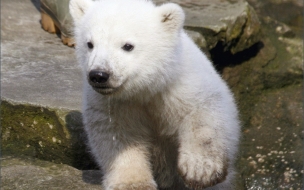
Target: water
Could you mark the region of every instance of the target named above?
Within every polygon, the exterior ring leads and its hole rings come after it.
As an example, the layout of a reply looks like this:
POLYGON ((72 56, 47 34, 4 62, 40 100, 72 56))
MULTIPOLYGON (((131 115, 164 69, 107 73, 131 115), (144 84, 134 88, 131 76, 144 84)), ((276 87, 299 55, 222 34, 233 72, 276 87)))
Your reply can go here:
MULTIPOLYGON (((112 122, 111 113, 111 99, 109 96, 108 101, 108 112, 109 122, 111 123, 112 122)), ((114 134, 113 139, 114 142, 116 140, 116 136, 114 134)))
POLYGON ((108 110, 109 120, 110 124, 112 122, 111 113, 111 105, 110 107, 111 102, 111 98, 109 96, 108 101, 108 110))

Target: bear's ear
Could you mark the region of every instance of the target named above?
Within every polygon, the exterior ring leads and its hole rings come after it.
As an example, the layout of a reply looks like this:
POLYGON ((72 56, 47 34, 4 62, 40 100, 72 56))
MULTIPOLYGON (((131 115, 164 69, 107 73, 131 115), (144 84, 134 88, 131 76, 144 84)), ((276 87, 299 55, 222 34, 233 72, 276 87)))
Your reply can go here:
POLYGON ((69 7, 70 13, 75 23, 76 23, 80 20, 87 10, 91 5, 93 3, 92 0, 71 0, 69 4, 69 7))
POLYGON ((172 3, 162 4, 158 9, 160 10, 158 10, 160 14, 160 19, 163 25, 169 29, 167 30, 179 30, 183 27, 185 18, 185 16, 184 12, 180 6, 176 4, 172 3))

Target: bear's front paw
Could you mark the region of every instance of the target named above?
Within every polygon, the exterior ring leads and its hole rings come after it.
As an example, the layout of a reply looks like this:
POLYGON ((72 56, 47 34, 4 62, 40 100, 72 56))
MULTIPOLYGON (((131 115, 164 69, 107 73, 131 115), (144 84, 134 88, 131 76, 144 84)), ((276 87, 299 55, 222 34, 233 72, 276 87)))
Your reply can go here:
POLYGON ((208 157, 199 155, 191 154, 180 154, 178 162, 178 167, 179 173, 187 187, 192 189, 197 190, 212 186, 225 180, 227 173, 227 160, 217 156, 213 157, 208 157))
POLYGON ((157 188, 154 184, 148 183, 131 183, 129 184, 119 184, 111 187, 108 189, 115 190, 157 190, 157 188))

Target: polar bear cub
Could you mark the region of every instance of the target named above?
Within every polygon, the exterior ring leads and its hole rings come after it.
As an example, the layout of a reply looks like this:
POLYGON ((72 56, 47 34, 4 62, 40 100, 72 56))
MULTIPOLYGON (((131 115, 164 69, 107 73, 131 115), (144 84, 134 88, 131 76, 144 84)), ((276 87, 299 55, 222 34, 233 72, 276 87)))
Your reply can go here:
POLYGON ((209 60, 190 39, 183 29, 185 15, 180 6, 170 3, 157 6, 150 1, 144 0, 102 0, 98 1, 84 0, 70 0, 70 11, 75 23, 76 55, 82 68, 84 79, 83 110, 83 120, 90 147, 95 158, 104 174, 102 181, 104 190, 124 190, 189 189, 232 189, 233 168, 239 137, 239 129, 238 112, 232 94, 209 60))

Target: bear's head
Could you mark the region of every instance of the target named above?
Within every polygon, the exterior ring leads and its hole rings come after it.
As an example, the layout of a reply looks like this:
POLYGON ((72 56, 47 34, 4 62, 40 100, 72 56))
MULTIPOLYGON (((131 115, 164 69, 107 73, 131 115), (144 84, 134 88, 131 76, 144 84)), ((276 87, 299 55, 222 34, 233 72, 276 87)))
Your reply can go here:
POLYGON ((75 26, 76 55, 84 73, 86 79, 93 89, 101 94, 106 95, 125 97, 133 96, 140 93, 140 96, 151 95, 163 90, 171 82, 173 82, 180 72, 177 65, 180 60, 182 45, 182 40, 181 36, 185 16, 183 11, 178 5, 171 3, 155 6, 151 1, 143 0, 102 0, 98 1, 86 0, 71 0, 70 5, 70 12, 73 18, 75 26))

